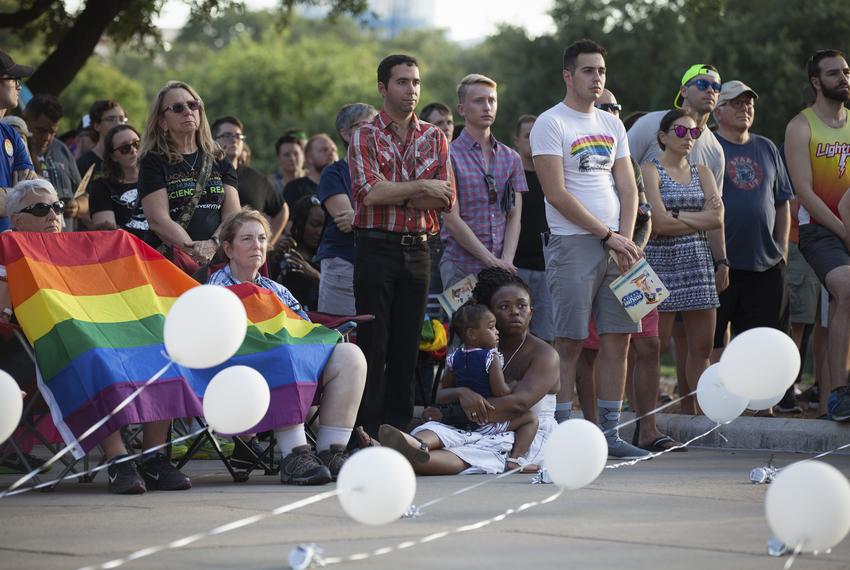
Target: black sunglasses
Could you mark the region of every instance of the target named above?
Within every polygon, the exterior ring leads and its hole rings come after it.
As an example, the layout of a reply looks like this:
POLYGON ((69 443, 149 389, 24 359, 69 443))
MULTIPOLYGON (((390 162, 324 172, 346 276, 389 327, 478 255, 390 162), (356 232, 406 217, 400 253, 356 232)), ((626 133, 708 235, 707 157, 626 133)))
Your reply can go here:
POLYGON ((63 214, 65 205, 63 201, 57 201, 51 204, 43 203, 34 204, 20 210, 20 213, 26 213, 38 217, 45 217, 52 210, 57 216, 63 214))
POLYGON ((484 177, 488 190, 488 203, 492 204, 496 203, 497 199, 497 193, 495 185, 495 181, 493 176, 489 174, 485 174, 484 177))
POLYGON ((114 148, 114 150, 118 152, 123 155, 129 155, 133 149, 138 150, 140 146, 140 141, 137 139, 129 143, 127 143, 114 148))
POLYGON ((162 112, 163 114, 167 111, 171 111, 176 114, 182 114, 187 108, 191 111, 198 111, 201 107, 201 102, 197 100, 191 100, 186 102, 181 102, 175 103, 170 106, 163 108, 162 112))
POLYGON ((622 105, 615 103, 604 103, 600 104, 595 104, 596 108, 608 112, 620 112, 622 109, 622 105))

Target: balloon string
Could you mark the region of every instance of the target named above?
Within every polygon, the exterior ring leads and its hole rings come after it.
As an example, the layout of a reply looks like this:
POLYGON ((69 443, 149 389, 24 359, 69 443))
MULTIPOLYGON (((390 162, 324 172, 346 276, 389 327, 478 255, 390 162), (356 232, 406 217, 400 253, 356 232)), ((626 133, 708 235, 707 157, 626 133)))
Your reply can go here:
POLYGON ((423 510, 447 499, 467 492, 496 480, 503 478, 516 473, 522 470, 524 466, 519 466, 519 467, 502 473, 493 478, 485 480, 457 490, 447 495, 429 501, 418 507, 419 512, 423 510))
POLYGON ((200 434, 209 429, 205 427, 194 432, 142 451, 136 454, 122 457, 116 460, 104 463, 86 471, 80 472, 74 472, 62 477, 33 486, 26 487, 13 490, 7 490, 0 494, 0 499, 47 487, 51 487, 58 484, 62 481, 79 478, 95 473, 107 468, 111 465, 115 465, 137 459, 147 454, 157 451, 171 445, 184 441, 200 434))
POLYGON ((689 393, 664 404, 644 414, 621 423, 603 432, 606 435, 614 432, 619 429, 635 423, 644 418, 657 413, 678 403, 697 393, 697 390, 694 390, 689 393))
POLYGON ((9 487, 8 491, 13 491, 34 477, 44 469, 48 468, 69 451, 101 427, 115 415, 130 403, 148 386, 161 377, 168 369, 172 365, 173 361, 169 359, 167 363, 156 373, 151 378, 141 385, 104 417, 98 421, 88 429, 79 437, 67 445, 40 467, 33 470, 16 481, 9 487))
POLYGON ((786 562, 783 570, 790 570, 790 569, 801 552, 803 547, 803 541, 802 543, 797 544, 794 549, 789 558, 786 562))
POLYGON ((325 558, 319 557, 315 561, 316 565, 320 566, 336 564, 347 562, 354 562, 380 556, 404 549, 438 540, 454 534, 477 530, 493 523, 500 522, 509 516, 556 500, 565 490, 560 489, 555 493, 545 499, 525 503, 516 508, 511 508, 491 518, 457 527, 450 530, 441 531, 427 535, 416 540, 407 540, 392 546, 379 548, 369 552, 358 553, 343 557, 331 557, 325 558))
POLYGON ((296 510, 335 496, 339 494, 339 489, 317 494, 298 501, 281 506, 273 510, 244 518, 218 526, 207 531, 186 536, 167 543, 138 550, 122 558, 116 559, 94 566, 83 567, 77 570, 105 570, 119 567, 127 563, 159 553, 166 550, 181 548, 206 538, 218 535, 249 526, 266 519, 296 510))
POLYGON ((626 461, 605 466, 605 469, 616 469, 621 467, 634 465, 640 462, 648 460, 676 450, 681 448, 685 448, 695 441, 708 435, 723 426, 718 423, 707 431, 689 440, 658 452, 652 453, 646 456, 640 457, 633 460, 626 461))
POLYGON ((818 459, 829 455, 850 447, 850 443, 848 443, 826 452, 824 452, 804 461, 809 461, 818 459))

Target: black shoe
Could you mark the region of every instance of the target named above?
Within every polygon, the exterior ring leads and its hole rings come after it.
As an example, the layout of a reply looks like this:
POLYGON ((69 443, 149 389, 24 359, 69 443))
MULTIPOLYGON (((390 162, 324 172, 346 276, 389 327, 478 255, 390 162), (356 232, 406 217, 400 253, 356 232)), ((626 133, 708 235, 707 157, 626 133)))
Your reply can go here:
POLYGON ((331 482, 332 478, 331 472, 313 452, 309 445, 303 445, 297 447, 281 460, 280 475, 281 483, 299 485, 323 485, 331 482))
MULTIPOLYGON (((0 473, 4 474, 11 473, 21 473, 25 474, 31 471, 17 453, 10 453, 0 464, 0 473)), ((39 473, 48 473, 53 467, 42 468, 47 461, 38 458, 28 453, 24 453, 26 463, 34 470, 38 470, 39 473)))
POLYGON ((128 456, 125 454, 114 458, 107 468, 108 482, 108 492, 115 494, 141 494, 146 492, 146 486, 144 480, 139 474, 135 462, 131 461, 126 461, 119 463, 114 463, 115 460, 128 456))
POLYGON ((345 446, 337 444, 332 444, 329 448, 318 453, 317 456, 322 463, 329 469, 333 481, 336 481, 340 470, 343 464, 348 458, 345 446))
POLYGON ((155 453, 151 457, 144 460, 139 464, 139 469, 143 477, 148 488, 152 490, 186 490, 192 487, 190 478, 174 467, 165 455, 161 453, 155 453))
POLYGON ((260 459, 266 451, 255 436, 246 442, 242 439, 242 443, 236 442, 233 452, 230 458, 231 466, 235 469, 249 471, 260 467, 259 463, 260 459))
POLYGON ((775 407, 777 412, 785 414, 802 414, 803 410, 798 404, 794 391, 794 387, 792 385, 786 392, 781 400, 775 407))

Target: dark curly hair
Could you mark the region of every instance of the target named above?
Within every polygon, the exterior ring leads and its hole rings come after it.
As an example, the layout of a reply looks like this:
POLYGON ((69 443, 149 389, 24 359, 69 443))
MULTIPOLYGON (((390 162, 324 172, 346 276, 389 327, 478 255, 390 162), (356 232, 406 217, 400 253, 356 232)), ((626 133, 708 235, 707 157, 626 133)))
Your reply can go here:
POLYGON ((476 302, 490 307, 493 295, 500 289, 506 286, 513 285, 517 286, 523 289, 531 296, 531 292, 529 286, 518 276, 504 269, 493 267, 489 267, 484 269, 478 273, 478 281, 473 291, 473 297, 476 302))
POLYGON ((456 311, 452 316, 451 325, 454 334, 461 338, 465 343, 465 337, 464 332, 471 328, 476 328, 487 314, 492 314, 488 306, 470 300, 456 311))

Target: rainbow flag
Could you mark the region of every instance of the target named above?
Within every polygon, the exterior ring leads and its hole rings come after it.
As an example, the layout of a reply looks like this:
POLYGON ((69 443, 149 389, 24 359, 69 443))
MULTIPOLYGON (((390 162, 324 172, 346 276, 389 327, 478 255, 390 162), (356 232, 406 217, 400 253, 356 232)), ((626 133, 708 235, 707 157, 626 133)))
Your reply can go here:
MULTIPOLYGON (((5 268, 15 316, 35 350, 40 390, 50 406, 54 422, 67 443, 72 442, 166 364, 162 333, 166 314, 178 296, 198 284, 137 237, 122 231, 54 234, 9 232, 0 233, 0 269, 5 268)), ((175 364, 111 420, 73 450, 79 458, 108 435, 126 424, 202 415, 202 398, 209 381, 221 369, 237 364, 252 366, 264 375, 271 390, 271 402, 266 416, 251 431, 262 431, 304 421, 323 369, 340 336, 337 332, 301 319, 271 292, 247 283, 230 288, 244 303, 249 321, 246 339, 237 354, 223 365, 205 370, 189 369, 175 364)))

